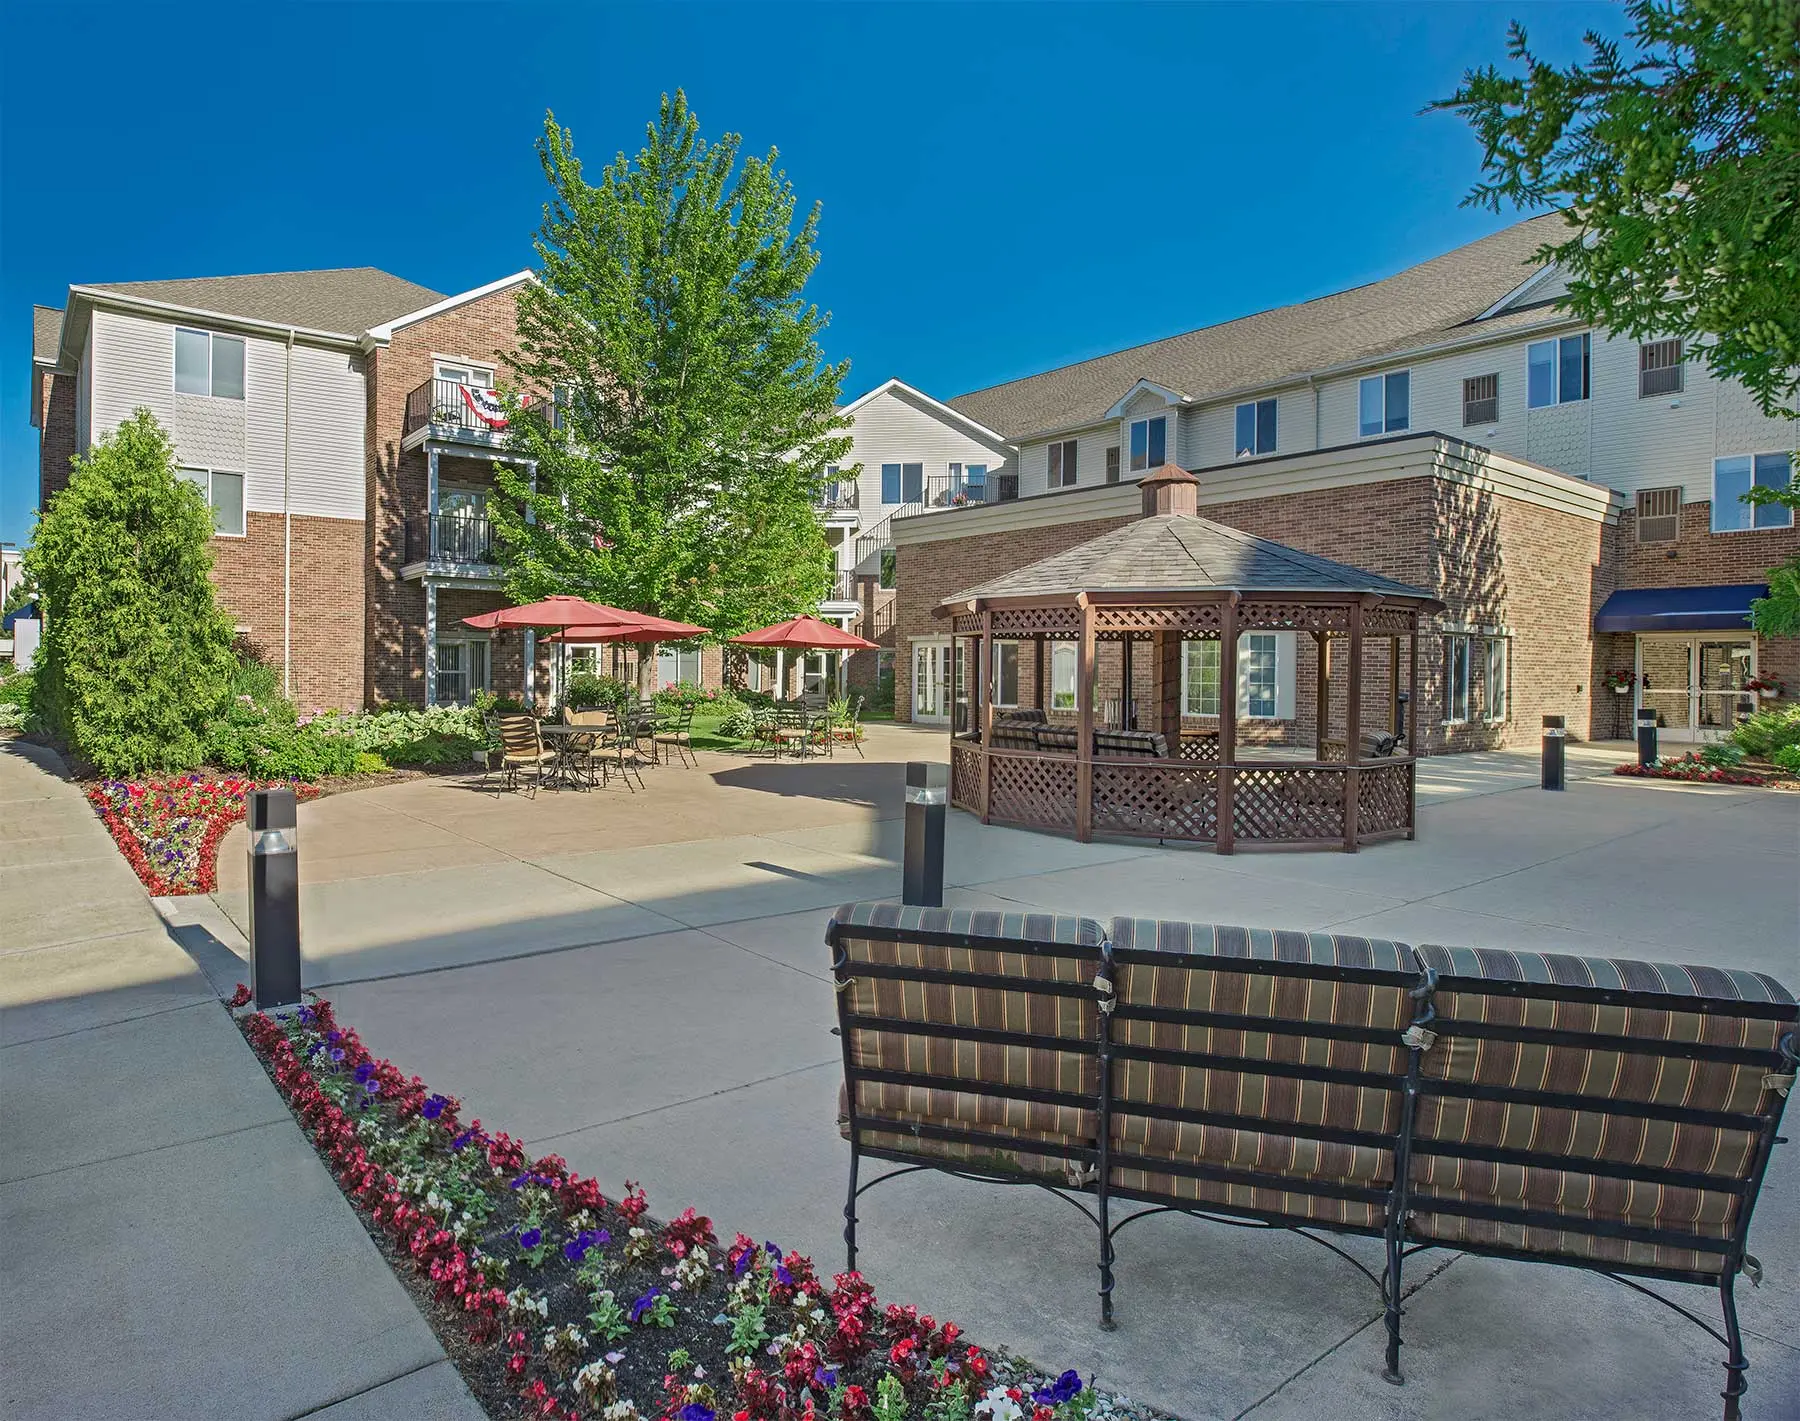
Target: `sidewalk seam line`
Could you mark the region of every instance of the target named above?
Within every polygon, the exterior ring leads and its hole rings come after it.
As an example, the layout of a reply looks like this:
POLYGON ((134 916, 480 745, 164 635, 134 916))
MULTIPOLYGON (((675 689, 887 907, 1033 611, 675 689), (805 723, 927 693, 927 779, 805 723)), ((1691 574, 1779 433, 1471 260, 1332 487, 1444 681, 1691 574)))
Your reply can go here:
POLYGON ((545 1136, 535 1138, 532 1142, 534 1148, 587 1131, 639 1119, 683 1106, 717 1098, 826 1067, 841 1065, 841 1058, 830 1058, 824 1061, 812 1063, 691 1097, 665 1103, 610 1119, 593 1122, 545 1136))
POLYGON ((66 1031, 22 1041, 0 1043, 0 1051, 12 1050, 52 1041, 63 1040, 92 1031, 108 1029, 173 1013, 192 1010, 199 1007, 216 1006, 220 1000, 215 992, 210 992, 203 1000, 154 1010, 116 1020, 100 1022, 66 1031))
POLYGON ((334 1398, 287 1417, 284 1421, 302 1421, 389 1385, 442 1364, 454 1365, 433 1333, 433 1343, 438 1349, 438 1356, 418 1365, 408 1368, 385 1379, 334 1398))
POLYGON ((280 1116, 184 1140, 177 1140, 115 1155, 66 1165, 0 1182, 0 1190, 75 1170, 96 1168, 126 1160, 233 1136, 293 1121, 292 1114, 285 1111, 280 1116))

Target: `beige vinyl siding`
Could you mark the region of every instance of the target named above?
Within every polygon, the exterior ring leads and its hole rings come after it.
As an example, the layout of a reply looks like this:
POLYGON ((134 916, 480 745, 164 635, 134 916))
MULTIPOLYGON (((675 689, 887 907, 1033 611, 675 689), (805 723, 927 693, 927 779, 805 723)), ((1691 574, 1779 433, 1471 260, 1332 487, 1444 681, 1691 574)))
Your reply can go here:
MULTIPOLYGON (((364 477, 366 400, 362 359, 352 353, 296 343, 293 350, 290 509, 298 515, 361 519, 365 513, 364 477)), ((247 353, 246 446, 246 505, 253 510, 279 512, 283 507, 285 344, 278 341, 251 339, 247 353)))
POLYGON ((173 431, 175 422, 173 326, 159 321, 149 321, 98 309, 92 315, 89 358, 93 364, 90 437, 94 440, 116 429, 138 407, 147 407, 164 427, 173 431))
POLYGON ((881 502, 881 464, 922 462, 925 481, 946 476, 950 462, 987 464, 990 486, 1001 472, 1007 472, 1004 446, 983 442, 896 390, 887 390, 861 407, 853 414, 852 450, 841 462, 846 466, 860 462, 862 466, 858 481, 859 507, 863 526, 872 525, 892 509, 881 502))
POLYGON ((1187 468, 1209 467, 1232 462, 1236 456, 1236 412, 1238 405, 1273 396, 1277 401, 1277 445, 1274 454, 1302 452, 1314 448, 1314 396, 1310 386, 1288 386, 1186 411, 1182 419, 1181 464, 1187 468))
MULTIPOLYGON (((1073 437, 1077 443, 1077 481, 1074 487, 1091 487, 1105 484, 1105 450, 1115 444, 1122 444, 1121 480, 1127 481, 1135 477, 1128 469, 1128 453, 1124 452, 1123 436, 1129 421, 1058 436, 1057 443, 1073 437)), ((1019 492, 1021 499, 1050 492, 1048 480, 1048 452, 1051 441, 1046 439, 1022 445, 1018 453, 1019 492)), ((1169 410, 1172 421, 1175 412, 1169 410)))
POLYGON ((83 349, 77 383, 76 424, 76 453, 85 454, 91 446, 93 433, 92 416, 94 354, 94 330, 90 322, 83 349))

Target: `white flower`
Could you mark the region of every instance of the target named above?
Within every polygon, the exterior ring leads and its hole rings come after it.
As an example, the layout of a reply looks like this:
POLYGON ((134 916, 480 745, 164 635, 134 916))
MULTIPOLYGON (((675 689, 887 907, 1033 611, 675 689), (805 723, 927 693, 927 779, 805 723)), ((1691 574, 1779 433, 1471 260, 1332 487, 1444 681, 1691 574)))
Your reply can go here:
POLYGON ((993 1421, 1021 1421, 1023 1414, 1022 1407, 1009 1396, 1004 1386, 995 1386, 974 1406, 974 1414, 978 1417, 986 1417, 993 1421))

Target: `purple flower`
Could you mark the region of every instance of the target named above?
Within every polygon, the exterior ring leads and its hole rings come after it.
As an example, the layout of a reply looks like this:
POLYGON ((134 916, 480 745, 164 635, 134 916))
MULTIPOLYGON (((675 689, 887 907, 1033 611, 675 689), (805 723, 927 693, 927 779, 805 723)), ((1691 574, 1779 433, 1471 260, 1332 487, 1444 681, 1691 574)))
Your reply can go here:
POLYGON ((370 1062, 364 1062, 356 1068, 354 1075, 355 1080, 359 1083, 367 1083, 374 1073, 374 1065, 370 1062))
POLYGON ((678 1414, 680 1421, 715 1421, 715 1411, 698 1402, 684 1405, 678 1414))
POLYGON ((522 1249, 529 1250, 536 1248, 542 1240, 542 1230, 537 1227, 528 1227, 521 1231, 517 1238, 522 1249))
POLYGON ((436 1119, 440 1117, 448 1103, 448 1099, 440 1094, 435 1094, 428 1097, 421 1107, 421 1113, 425 1119, 436 1119))
POLYGON ((452 1151, 459 1151, 465 1148, 473 1138, 475 1133, 474 1129, 470 1127, 463 1130, 452 1139, 450 1146, 452 1151))
POLYGON ((1061 1405, 1073 1400, 1084 1389, 1081 1377, 1076 1369, 1068 1369, 1048 1386, 1032 1393, 1033 1400, 1040 1404, 1052 1406, 1061 1405))
POLYGON ((582 1229, 575 1237, 565 1244, 563 1251, 565 1256, 570 1262, 579 1264, 591 1248, 602 1241, 604 1234, 582 1229))
POLYGON ((765 1242, 764 1248, 772 1258, 779 1260, 783 1257, 783 1253, 779 1246, 772 1242, 765 1242))
POLYGON ((638 1324, 650 1310, 656 1300, 661 1294, 661 1288, 653 1286, 646 1293, 635 1301, 629 1311, 629 1321, 633 1324, 638 1324))
POLYGON ((792 1274, 785 1265, 777 1264, 774 1270, 776 1280, 781 1286, 791 1287, 795 1284, 792 1274))
POLYGON ((815 1371, 813 1378, 814 1383, 822 1390, 828 1391, 835 1387, 837 1382, 837 1374, 835 1370, 822 1367, 815 1371))

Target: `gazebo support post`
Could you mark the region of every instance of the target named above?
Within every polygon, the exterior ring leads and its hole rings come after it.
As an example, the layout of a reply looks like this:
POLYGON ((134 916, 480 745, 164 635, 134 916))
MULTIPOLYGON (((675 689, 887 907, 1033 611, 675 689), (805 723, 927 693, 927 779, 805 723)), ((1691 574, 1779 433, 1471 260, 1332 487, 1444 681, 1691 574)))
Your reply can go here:
POLYGON ((1416 760, 1417 728, 1423 714, 1423 707, 1419 695, 1419 646, 1422 616, 1416 609, 1412 615, 1409 639, 1409 660, 1408 689, 1409 713, 1406 719, 1406 751, 1411 762, 1408 777, 1408 804, 1406 838, 1411 840, 1416 838, 1416 760))
POLYGON ((1399 663, 1400 639, 1398 635, 1391 635, 1388 639, 1388 734, 1397 734, 1399 729, 1399 692, 1400 682, 1399 663))
POLYGON ((1324 761, 1330 722, 1330 632, 1321 630, 1312 632, 1316 650, 1316 710, 1315 759, 1324 761))
POLYGON ((1034 687, 1035 707, 1040 711, 1045 711, 1049 703, 1045 681, 1045 636, 1041 632, 1034 635, 1032 640, 1034 663, 1034 687))
POLYGON ((1344 851, 1352 853, 1358 851, 1358 828, 1360 789, 1362 682, 1364 647, 1364 603, 1359 600, 1349 608, 1348 673, 1345 741, 1344 802, 1344 851))
POLYGON ((1164 736, 1171 755, 1180 759, 1181 708, 1182 704, 1181 661, 1183 643, 1179 634, 1164 631, 1153 634, 1154 697, 1158 708, 1157 730, 1164 736))
POLYGON ((1231 592, 1222 610, 1220 637, 1220 718, 1216 800, 1217 828, 1216 851, 1221 854, 1232 854, 1235 849, 1235 782, 1238 616, 1241 593, 1231 592))
POLYGON ((1120 642, 1121 652, 1121 693, 1119 703, 1119 730, 1135 728, 1133 712, 1134 637, 1128 630, 1120 642))
POLYGON ((1076 840, 1083 842, 1091 841, 1093 820, 1092 805, 1095 661, 1096 641, 1094 611, 1083 595, 1080 603, 1081 631, 1077 645, 1076 694, 1077 729, 1076 840))
POLYGON ((980 714, 977 724, 980 737, 979 815, 982 823, 988 824, 991 780, 989 751, 993 743, 993 678, 994 674, 993 651, 993 613, 985 609, 982 615, 982 632, 979 651, 978 684, 975 693, 979 695, 980 714))

